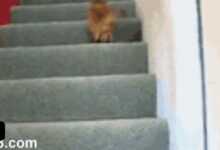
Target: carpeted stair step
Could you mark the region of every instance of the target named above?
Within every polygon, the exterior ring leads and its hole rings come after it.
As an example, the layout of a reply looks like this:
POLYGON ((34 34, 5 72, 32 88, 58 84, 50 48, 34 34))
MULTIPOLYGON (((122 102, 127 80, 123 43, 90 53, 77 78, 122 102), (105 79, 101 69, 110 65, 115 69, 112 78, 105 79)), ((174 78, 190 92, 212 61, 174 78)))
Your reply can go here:
POLYGON ((20 124, 14 123, 6 124, 6 128, 7 138, 5 141, 6 144, 9 139, 19 140, 22 139, 35 139, 37 142, 38 150, 168 150, 169 143, 168 140, 168 129, 167 124, 164 120, 158 119, 135 119, 133 120, 120 120, 98 121, 74 122, 68 122, 46 123, 24 123, 20 124))
MULTIPOLYGON (((87 18, 88 8, 89 3, 71 3, 65 4, 42 5, 38 5, 20 6, 14 7, 12 10, 12 22, 17 23, 38 22, 60 21, 69 21, 80 20, 84 20, 87 18)), ((135 17, 136 12, 135 11, 135 5, 133 1, 115 1, 117 2, 112 2, 111 4, 115 10, 122 10, 126 12, 126 17, 135 17)))
MULTIPOLYGON (((21 4, 24 5, 33 5, 46 4, 50 4, 65 3, 80 2, 88 2, 92 0, 21 0, 21 4)), ((112 1, 133 1, 131 0, 109 0, 112 1)))
POLYGON ((7 122, 31 122, 54 121, 88 120, 99 119, 131 118, 142 117, 154 117, 156 110, 156 81, 154 75, 140 74, 138 75, 117 75, 97 77, 86 77, 41 79, 23 80, 8 80, 0 81, 0 119, 7 122))
POLYGON ((9 79, 35 78, 48 77, 89 76, 101 75, 118 74, 128 74, 143 73, 147 73, 148 69, 147 51, 147 47, 145 43, 141 43, 125 44, 115 43, 117 44, 95 44, 73 45, 54 46, 36 47, 28 47, 8 48, 4 48, 0 49, 0 80, 9 79))
MULTIPOLYGON (((91 43, 91 35, 88 30, 88 26, 86 21, 73 22, 57 22, 30 24, 14 24, 2 27, 0 31, 1 43, 3 47, 28 46, 55 45, 64 44, 68 44, 91 43)), ((114 42, 128 42, 141 41, 142 35, 141 23, 139 19, 124 19, 119 21, 118 21, 116 25, 116 29, 114 33, 114 42)))

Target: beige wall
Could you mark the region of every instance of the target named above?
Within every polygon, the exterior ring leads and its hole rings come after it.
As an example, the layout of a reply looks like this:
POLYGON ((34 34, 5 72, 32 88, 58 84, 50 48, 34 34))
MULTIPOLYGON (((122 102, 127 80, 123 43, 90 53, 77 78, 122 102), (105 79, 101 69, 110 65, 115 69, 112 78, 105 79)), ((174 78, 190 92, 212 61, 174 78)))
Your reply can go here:
POLYGON ((136 0, 138 11, 143 22, 144 38, 147 41, 149 49, 150 65, 150 72, 156 74, 158 83, 158 116, 168 120, 170 129, 170 150, 204 150, 203 135, 203 125, 202 102, 201 77, 198 38, 198 30, 196 6, 196 0, 186 0, 182 1, 178 0, 136 0))
POLYGON ((175 76, 176 72, 175 67, 175 40, 174 33, 172 16, 168 5, 165 0, 137 0, 138 10, 143 23, 144 37, 145 41, 147 41, 148 45, 149 56, 150 66, 150 72, 157 75, 158 82, 167 82, 165 83, 160 83, 166 85, 165 89, 167 93, 163 93, 168 97, 166 102, 170 104, 171 108, 174 112, 176 109, 176 89, 175 76))
POLYGON ((207 93, 207 97, 208 119, 208 123, 209 143, 209 149, 212 150, 220 150, 220 22, 219 17, 220 11, 219 7, 220 5, 220 1, 218 0, 203 0, 202 3, 203 22, 204 38, 205 57, 206 73, 207 93))

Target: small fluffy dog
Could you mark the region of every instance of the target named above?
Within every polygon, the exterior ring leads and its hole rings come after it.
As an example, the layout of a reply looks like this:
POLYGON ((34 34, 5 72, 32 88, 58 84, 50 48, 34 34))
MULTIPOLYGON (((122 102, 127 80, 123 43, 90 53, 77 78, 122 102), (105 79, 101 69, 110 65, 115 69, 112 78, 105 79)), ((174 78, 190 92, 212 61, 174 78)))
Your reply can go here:
POLYGON ((89 29, 92 35, 94 43, 95 42, 111 42, 113 39, 113 34, 116 20, 120 17, 123 16, 123 13, 118 11, 114 11, 110 6, 108 2, 108 0, 91 0, 91 2, 88 13, 88 21, 89 29))

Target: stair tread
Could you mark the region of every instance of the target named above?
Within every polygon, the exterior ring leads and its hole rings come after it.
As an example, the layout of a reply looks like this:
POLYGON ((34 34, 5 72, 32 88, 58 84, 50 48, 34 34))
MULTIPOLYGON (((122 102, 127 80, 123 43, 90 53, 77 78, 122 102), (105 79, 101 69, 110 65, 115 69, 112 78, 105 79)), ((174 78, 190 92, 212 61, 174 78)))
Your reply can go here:
POLYGON ((74 45, 51 46, 41 47, 26 47, 8 48, 4 48, 0 49, 0 68, 2 68, 0 74, 0 80, 7 79, 39 78, 46 77, 57 77, 64 76, 62 77, 75 76, 93 76, 97 75, 120 74, 124 74, 147 73, 148 71, 147 48, 145 43, 133 43, 129 44, 115 43, 110 44, 96 44, 74 45))
MULTIPOLYGON (((89 5, 88 1, 87 3, 71 3, 65 4, 67 3, 61 4, 40 5, 31 5, 17 6, 13 7, 12 12, 12 22, 16 23, 35 22, 39 22, 60 21, 66 21, 79 20, 83 20, 87 18, 87 14, 88 12, 87 10, 89 6, 89 5)), ((110 3, 113 8, 117 10, 122 10, 126 12, 126 17, 135 17, 136 15, 135 9, 135 5, 133 1, 114 1, 110 3)))
POLYGON ((116 75, 92 77, 56 78, 33 79, 11 80, 4 80, 0 81, 0 118, 7 122, 38 122, 42 121, 83 120, 106 119, 128 118, 143 117, 154 117, 156 109, 156 81, 154 75, 144 74, 137 74, 135 75, 116 75))
POLYGON ((38 147, 45 150, 52 150, 69 149, 80 150, 84 149, 97 150, 120 150, 124 149, 129 150, 167 150, 169 146, 168 137, 168 129, 166 121, 159 119, 135 119, 131 120, 116 120, 100 121, 72 122, 44 123, 34 123, 10 124, 6 125, 7 138, 18 139, 32 137, 30 138, 38 141, 38 147))
MULTIPOLYGON (((28 46, 38 46, 53 45, 70 44, 91 43, 91 36, 88 30, 87 21, 75 21, 73 22, 59 22, 39 23, 13 24, 5 26, 0 29, 1 42, 3 47, 28 46)), ((141 23, 139 19, 135 18, 125 19, 119 20, 116 24, 116 29, 115 29, 113 42, 130 42, 141 41, 142 37, 141 27, 141 23)))
MULTIPOLYGON (((120 127, 120 125, 125 126, 129 124, 130 125, 134 125, 145 122, 145 123, 150 124, 158 123, 166 125, 167 123, 168 122, 164 119, 156 118, 150 118, 143 117, 143 118, 125 119, 103 119, 95 120, 77 121, 65 121, 47 122, 24 122, 20 123, 14 122, 7 122, 6 125, 9 128, 7 129, 11 128, 13 129, 16 127, 30 127, 34 128, 38 127, 42 127, 42 128, 47 126, 51 127, 51 128, 60 126, 72 128, 70 127, 77 126, 91 126, 96 127, 104 125, 108 126, 108 125, 110 126, 114 124, 118 124, 120 127)), ((147 128, 147 125, 146 126, 147 128)))
POLYGON ((91 0, 20 0, 21 5, 12 7, 12 24, 0 27, 1 46, 0 51, 0 119, 6 122, 6 131, 7 135, 4 143, 10 140, 31 139, 38 141, 38 150, 52 150, 69 149, 80 150, 169 150, 169 131, 167 121, 156 117, 157 107, 157 83, 155 75, 148 73, 148 59, 147 44, 142 41, 142 24, 140 19, 136 15, 135 1, 131 0, 110 0, 110 5, 115 9, 123 9, 127 14, 127 16, 118 20, 116 24, 112 43, 106 43, 98 44, 92 43, 92 37, 88 28, 87 15, 87 9, 91 0))

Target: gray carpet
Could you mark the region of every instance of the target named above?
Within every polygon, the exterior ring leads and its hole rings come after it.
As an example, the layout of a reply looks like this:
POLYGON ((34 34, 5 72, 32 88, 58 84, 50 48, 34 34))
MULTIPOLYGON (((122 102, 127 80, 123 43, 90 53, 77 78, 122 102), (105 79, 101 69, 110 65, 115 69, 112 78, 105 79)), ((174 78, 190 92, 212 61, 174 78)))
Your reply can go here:
POLYGON ((45 123, 27 123, 19 124, 15 123, 7 125, 7 129, 8 137, 14 137, 14 139, 20 139, 20 134, 24 137, 30 137, 38 141, 38 150, 167 150, 168 134, 167 125, 165 121, 158 119, 134 119, 132 120, 120 120, 98 121, 76 122, 67 122, 45 123))
MULTIPOLYGON (((60 3, 58 4, 63 3, 73 3, 78 2, 76 3, 81 2, 88 2, 91 0, 21 0, 21 4, 24 5, 34 5, 38 4, 36 5, 41 4, 55 4, 60 3)), ((131 0, 109 0, 112 1, 133 1, 131 0)))
POLYGON ((142 24, 140 19, 136 16, 135 3, 131 0, 114 0, 110 1, 111 5, 114 9, 124 9, 127 13, 126 18, 121 19, 117 22, 114 34, 114 39, 112 43, 91 43, 91 36, 88 30, 88 26, 86 21, 88 4, 89 0, 22 0, 20 6, 17 6, 12 9, 12 24, 0 28, 1 47, 0 52, 0 120, 6 121, 6 142, 11 139, 34 139, 38 141, 38 146, 37 150, 169 150, 169 132, 167 122, 156 117, 157 107, 157 88, 156 77, 148 72, 148 55, 147 44, 142 41, 142 24))
MULTIPOLYGON (((47 5, 33 5, 14 7, 12 10, 12 21, 15 23, 41 22, 58 21, 71 21, 76 20, 74 21, 81 20, 85 20, 87 16, 87 11, 89 4, 88 2, 84 3, 76 3, 78 4, 72 3, 55 4, 47 5)), ((127 18, 134 17, 136 16, 135 9, 135 3, 132 1, 124 1, 114 2, 114 1, 110 3, 114 8, 116 10, 122 10, 126 12, 126 16, 127 18)))
POLYGON ((14 79, 31 78, 50 77, 57 76, 55 77, 70 76, 94 76, 98 75, 121 74, 128 74, 143 73, 147 73, 148 69, 148 64, 146 47, 146 43, 133 43, 129 44, 121 43, 115 44, 94 44, 72 45, 48 46, 44 47, 40 46, 36 47, 27 47, 5 48, 0 49, 0 79, 14 79))
POLYGON ((53 78, 47 79, 32 79, 0 81, 0 98, 1 100, 0 111, 5 113, 0 113, 0 118, 8 122, 16 121, 17 122, 58 121, 84 120, 101 119, 126 118, 145 117, 145 116, 154 117, 155 115, 156 102, 155 104, 156 94, 155 79, 153 75, 147 75, 144 74, 140 75, 117 75, 98 77, 53 78))
MULTIPOLYGON (((0 29, 1 44, 5 47, 26 46, 43 46, 49 45, 72 44, 76 44, 89 43, 92 41, 91 36, 88 30, 88 26, 86 21, 74 21, 72 22, 69 21, 65 22, 54 22, 40 23, 18 24, 12 24, 7 26, 0 29)), ((115 31, 114 36, 113 42, 136 42, 141 40, 142 36, 141 27, 141 23, 139 19, 134 18, 124 19, 117 22, 115 31)))

